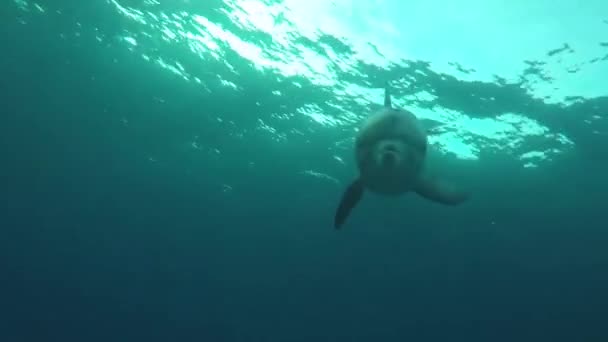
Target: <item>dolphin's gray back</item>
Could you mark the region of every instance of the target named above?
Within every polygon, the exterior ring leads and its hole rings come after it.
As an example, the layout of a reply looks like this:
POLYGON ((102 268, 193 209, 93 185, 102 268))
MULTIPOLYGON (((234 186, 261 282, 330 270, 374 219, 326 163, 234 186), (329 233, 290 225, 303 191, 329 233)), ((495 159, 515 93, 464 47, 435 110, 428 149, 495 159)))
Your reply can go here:
POLYGON ((393 108, 391 98, 390 88, 387 81, 385 85, 384 107, 366 119, 357 136, 356 143, 356 148, 369 148, 379 141, 385 139, 400 139, 420 152, 425 153, 426 151, 427 140, 426 133, 417 119, 414 114, 404 109, 397 108, 393 108))
POLYGON ((368 118, 359 131, 356 140, 356 144, 357 148, 371 147, 380 140, 387 139, 399 139, 404 141, 409 145, 418 150, 424 153, 426 150, 427 138, 425 132, 414 115, 408 111, 403 109, 383 108, 368 118))

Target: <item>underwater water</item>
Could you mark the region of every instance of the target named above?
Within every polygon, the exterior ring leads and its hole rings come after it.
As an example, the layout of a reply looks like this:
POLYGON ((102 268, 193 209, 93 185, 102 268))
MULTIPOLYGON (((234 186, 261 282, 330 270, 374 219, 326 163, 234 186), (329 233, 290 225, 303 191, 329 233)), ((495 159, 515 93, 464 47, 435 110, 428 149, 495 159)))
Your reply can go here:
POLYGON ((608 230, 605 217, 608 177, 608 4, 604 1, 539 1, 254 0, 126 0, 52 1, 6 0, 0 6, 0 93, 2 97, 0 191, 0 341, 602 341, 608 341, 608 230), (472 193, 470 200, 456 207, 438 205, 412 193, 394 199, 366 193, 341 230, 333 229, 334 212, 346 187, 357 177, 353 140, 363 119, 382 106, 384 82, 390 82, 395 106, 407 109, 432 126, 427 167, 472 193))

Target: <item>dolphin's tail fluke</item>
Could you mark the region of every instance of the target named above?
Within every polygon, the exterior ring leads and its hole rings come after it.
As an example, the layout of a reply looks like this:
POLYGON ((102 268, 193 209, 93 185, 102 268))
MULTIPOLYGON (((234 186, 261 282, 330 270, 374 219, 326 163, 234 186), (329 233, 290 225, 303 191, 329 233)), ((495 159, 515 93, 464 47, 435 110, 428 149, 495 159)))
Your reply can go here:
POLYGON ((385 84, 385 91, 384 106, 388 108, 392 108, 391 98, 389 86, 389 82, 387 81, 385 84))

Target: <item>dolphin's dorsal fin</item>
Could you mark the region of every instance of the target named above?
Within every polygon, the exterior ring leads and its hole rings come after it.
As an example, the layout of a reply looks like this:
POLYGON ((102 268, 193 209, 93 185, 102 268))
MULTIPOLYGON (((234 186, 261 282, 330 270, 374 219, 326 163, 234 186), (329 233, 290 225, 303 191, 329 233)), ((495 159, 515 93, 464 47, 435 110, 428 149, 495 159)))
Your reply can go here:
POLYGON ((390 83, 386 82, 385 87, 385 91, 384 106, 387 108, 392 108, 391 97, 390 93, 389 84, 390 83))

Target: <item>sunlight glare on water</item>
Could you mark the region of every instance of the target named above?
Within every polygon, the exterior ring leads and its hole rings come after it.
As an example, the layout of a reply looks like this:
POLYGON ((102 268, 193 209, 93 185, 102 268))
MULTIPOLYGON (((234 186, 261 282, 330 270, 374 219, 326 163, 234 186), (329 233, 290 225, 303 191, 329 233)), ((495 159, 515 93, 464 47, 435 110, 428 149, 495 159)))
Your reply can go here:
MULTIPOLYGON (((517 32, 513 31, 522 3, 497 20, 497 16, 490 13, 502 10, 499 3, 459 2, 458 7, 418 2, 408 3, 409 11, 401 11, 397 14, 390 9, 405 7, 390 1, 371 1, 354 5, 352 1, 284 1, 279 4, 268 5, 264 2, 251 0, 234 0, 226 2, 230 9, 225 11, 228 16, 250 30, 262 31, 272 35, 273 41, 285 51, 280 58, 285 67, 274 66, 285 74, 288 69, 294 74, 304 75, 319 85, 335 86, 336 95, 340 96, 340 89, 355 89, 350 85, 340 84, 332 70, 355 70, 358 61, 386 67, 392 63, 399 63, 408 58, 421 59, 430 61, 435 71, 458 75, 459 79, 492 81, 496 75, 513 80, 520 78, 519 72, 525 67, 524 60, 532 53, 541 56, 558 43, 546 39, 543 44, 530 40, 529 32, 523 32, 537 23, 529 22, 517 32), (299 47, 299 54, 290 53, 298 45, 295 38, 302 36, 316 41, 323 34, 339 38, 348 43, 354 52, 347 59, 342 56, 327 61, 321 57, 313 58, 314 52, 299 47), (299 61, 308 64, 309 68, 286 68, 288 59, 294 66, 299 61), (462 68, 455 70, 454 64, 473 66, 473 72, 462 73, 462 68), (484 27, 481 36, 479 27, 484 27)), ((517 129, 510 125, 512 134, 507 135, 504 131, 494 131, 491 127, 502 124, 502 119, 471 120, 465 113, 450 113, 451 124, 459 133, 480 136, 497 142, 490 144, 496 148, 522 145, 525 137, 548 133, 548 129, 531 131, 522 125, 517 129), (509 139, 508 143, 500 143, 500 139, 509 139), (473 123, 479 121, 486 124, 473 123)), ((471 146, 472 140, 465 141, 449 135, 436 139, 446 150, 465 158, 474 158, 480 147, 471 146)), ((373 103, 379 98, 376 91, 364 91, 359 86, 359 91, 345 94, 362 103, 373 103)), ((440 121, 446 114, 436 110, 431 117, 440 121)), ((537 96, 543 96, 541 91, 550 85, 536 85, 537 96)), ((352 114, 360 119, 365 115, 352 114)), ((482 144, 480 139, 474 144, 482 144)), ((320 123, 327 120, 315 120, 320 123)))
MULTIPOLYGON (((147 1, 144 6, 134 7, 124 0, 107 0, 117 13, 133 23, 120 33, 124 47, 189 82, 195 82, 211 93, 210 82, 217 82, 234 92, 242 91, 239 82, 244 60, 261 73, 272 73, 284 79, 294 79, 293 85, 302 87, 294 78, 303 78, 332 98, 319 103, 312 100, 287 114, 260 119, 260 127, 275 140, 286 140, 301 127, 276 126, 278 122, 290 121, 294 114, 309 118, 314 128, 355 129, 374 107, 381 104, 383 76, 372 74, 383 70, 400 70, 398 76, 390 79, 395 89, 394 103, 413 112, 419 117, 443 123, 442 130, 429 139, 444 152, 466 159, 477 159, 483 150, 499 151, 520 160, 532 158, 540 149, 546 161, 573 148, 574 142, 561 127, 541 122, 522 104, 495 112, 485 111, 485 107, 498 107, 494 93, 500 94, 507 87, 526 95, 528 100, 564 108, 572 101, 608 95, 603 79, 608 76, 608 46, 605 34, 608 24, 602 17, 603 1, 593 0, 583 3, 569 1, 558 4, 543 0, 531 4, 522 0, 512 2, 471 0, 448 3, 439 0, 402 2, 395 0, 381 0, 358 2, 350 0, 289 0, 279 1, 257 0, 225 0, 222 6, 213 10, 192 2, 184 2, 184 9, 166 8, 159 1, 147 1), (447 102, 484 103, 469 108, 446 103, 447 92, 456 95, 447 102), (185 47, 191 56, 167 51, 185 47), (199 65, 183 62, 193 57, 201 61, 199 65)), ((37 7, 24 0, 14 0, 17 5, 31 10, 37 7)), ((590 124, 603 121, 590 115, 582 120, 590 124)))

